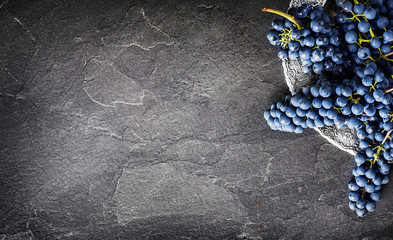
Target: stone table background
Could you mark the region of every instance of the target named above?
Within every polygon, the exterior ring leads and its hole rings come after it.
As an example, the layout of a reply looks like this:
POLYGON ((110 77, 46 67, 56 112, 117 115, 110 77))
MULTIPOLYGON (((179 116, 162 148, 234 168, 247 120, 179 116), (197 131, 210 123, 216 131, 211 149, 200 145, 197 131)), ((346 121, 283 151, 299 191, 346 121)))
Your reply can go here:
POLYGON ((347 185, 354 163, 352 157, 331 145, 314 131, 308 130, 301 135, 271 131, 262 118, 263 110, 289 92, 284 80, 281 62, 265 37, 274 16, 260 13, 261 7, 270 7, 286 11, 289 1, 157 1, 118 1, 2 0, 0 4, 0 152, 0 239, 278 239, 393 239, 393 183, 386 187, 376 212, 363 219, 357 217, 347 207, 347 185))

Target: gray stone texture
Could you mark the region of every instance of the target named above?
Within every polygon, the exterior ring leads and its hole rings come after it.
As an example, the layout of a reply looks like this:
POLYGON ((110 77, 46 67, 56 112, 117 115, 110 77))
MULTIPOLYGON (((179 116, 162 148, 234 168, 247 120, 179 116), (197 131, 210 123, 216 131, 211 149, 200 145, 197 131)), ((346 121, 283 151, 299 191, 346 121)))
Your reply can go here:
POLYGON ((3 0, 0 4, 0 122, 0 239, 281 239, 393 239, 393 184, 384 187, 383 198, 375 212, 361 220, 347 206, 347 185, 354 165, 353 157, 331 145, 314 131, 308 130, 301 135, 271 131, 261 116, 264 110, 289 92, 284 80, 281 62, 276 56, 276 49, 270 46, 265 36, 274 17, 259 10, 264 6, 286 11, 289 1, 202 1, 117 1, 3 0))

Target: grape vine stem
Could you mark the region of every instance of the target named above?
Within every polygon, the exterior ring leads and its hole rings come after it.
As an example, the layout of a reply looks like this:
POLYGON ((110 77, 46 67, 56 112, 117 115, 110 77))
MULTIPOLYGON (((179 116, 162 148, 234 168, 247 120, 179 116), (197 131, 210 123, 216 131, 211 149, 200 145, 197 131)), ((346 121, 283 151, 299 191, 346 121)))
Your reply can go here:
POLYGON ((392 55, 393 55, 393 52, 390 52, 390 53, 383 55, 382 55, 377 59, 375 60, 378 61, 382 58, 385 59, 388 59, 386 58, 392 55))
POLYGON ((269 8, 262 8, 263 13, 264 12, 268 12, 276 14, 281 16, 287 19, 293 23, 295 24, 298 29, 302 29, 304 27, 302 23, 300 21, 296 20, 294 16, 291 15, 278 10, 273 9, 269 8))
POLYGON ((378 150, 373 161, 374 163, 378 160, 380 152, 381 152, 382 148, 382 147, 387 140, 390 136, 390 135, 393 131, 393 130, 389 130, 391 131, 388 131, 384 139, 381 144, 378 148, 378 150))
POLYGON ((384 93, 388 93, 393 91, 393 88, 392 88, 385 90, 384 93))

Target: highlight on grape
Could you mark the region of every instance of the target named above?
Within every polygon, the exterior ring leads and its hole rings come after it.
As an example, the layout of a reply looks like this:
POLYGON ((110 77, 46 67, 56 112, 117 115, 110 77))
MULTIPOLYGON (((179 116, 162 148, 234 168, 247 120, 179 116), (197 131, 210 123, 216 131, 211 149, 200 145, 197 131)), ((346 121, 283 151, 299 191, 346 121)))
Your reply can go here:
POLYGON ((337 10, 331 15, 320 6, 314 7, 307 5, 303 5, 286 13, 264 7, 262 11, 276 14, 283 17, 272 22, 272 28, 267 35, 267 39, 273 45, 278 47, 278 58, 300 61, 303 72, 318 75, 315 85, 306 87, 288 95, 264 112, 264 117, 271 129, 289 132, 301 133, 307 128, 313 128, 333 125, 339 128, 348 128, 356 130, 359 150, 355 157, 356 166, 352 172, 352 178, 348 184, 348 190, 349 208, 355 211, 358 216, 363 217, 369 212, 375 211, 376 203, 381 200, 381 187, 389 182, 390 165, 393 161, 393 105, 392 100, 393 80, 393 0, 336 0, 337 10))

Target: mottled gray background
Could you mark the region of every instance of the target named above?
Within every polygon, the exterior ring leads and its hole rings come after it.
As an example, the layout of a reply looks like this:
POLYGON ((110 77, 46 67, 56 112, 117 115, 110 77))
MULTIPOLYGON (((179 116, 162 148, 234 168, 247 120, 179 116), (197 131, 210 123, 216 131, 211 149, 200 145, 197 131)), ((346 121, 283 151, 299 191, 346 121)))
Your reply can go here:
POLYGON ((308 130, 301 135, 271 131, 262 118, 263 110, 289 92, 284 80, 281 64, 265 37, 274 16, 260 12, 261 7, 270 7, 286 11, 289 1, 207 1, 203 0, 189 1, 100 1, 2 0, 0 6, 0 151, 0 239, 261 239, 393 239, 393 183, 386 187, 376 212, 363 219, 358 218, 347 207, 347 183, 355 163, 350 155, 335 148, 314 131, 308 130))

